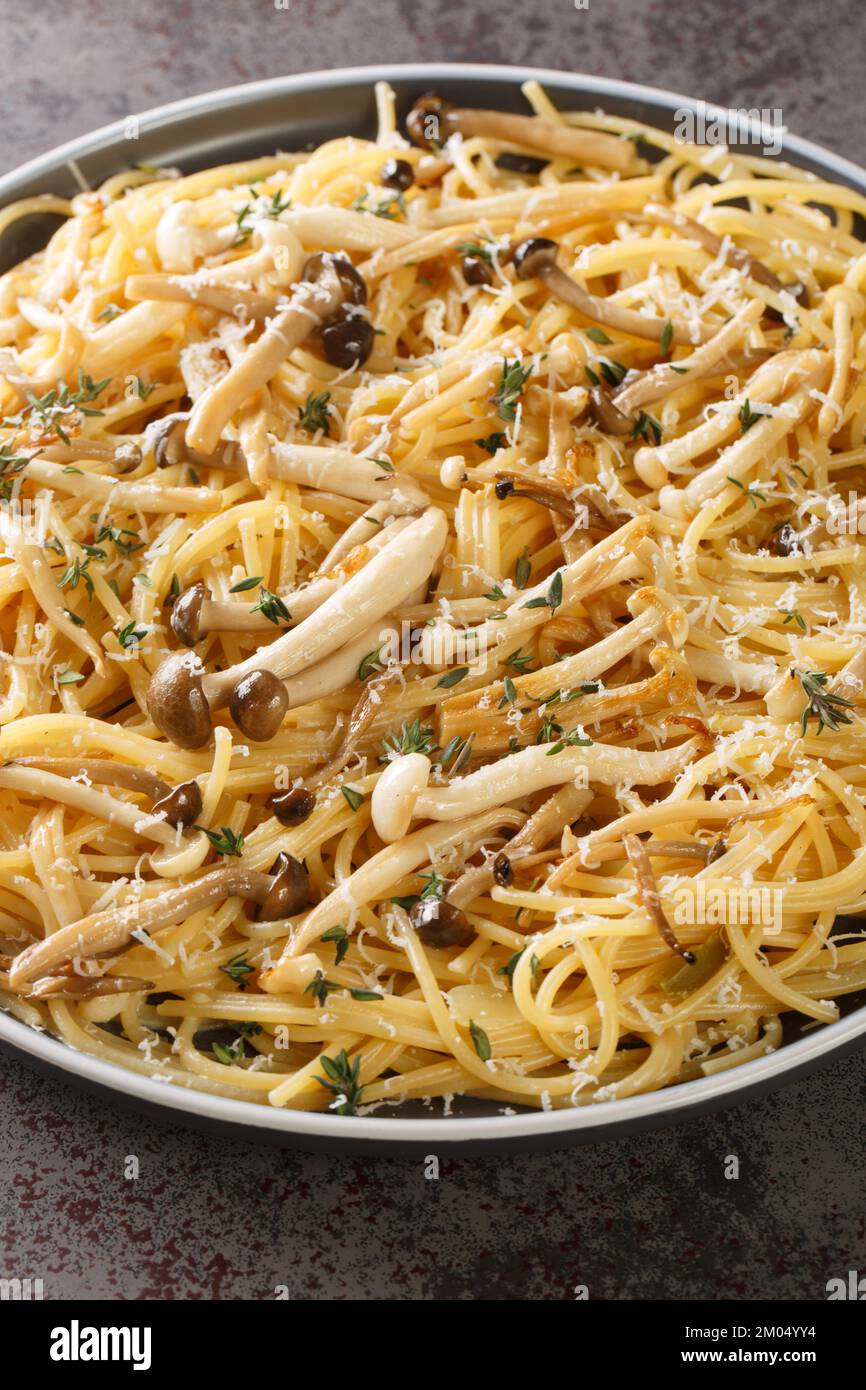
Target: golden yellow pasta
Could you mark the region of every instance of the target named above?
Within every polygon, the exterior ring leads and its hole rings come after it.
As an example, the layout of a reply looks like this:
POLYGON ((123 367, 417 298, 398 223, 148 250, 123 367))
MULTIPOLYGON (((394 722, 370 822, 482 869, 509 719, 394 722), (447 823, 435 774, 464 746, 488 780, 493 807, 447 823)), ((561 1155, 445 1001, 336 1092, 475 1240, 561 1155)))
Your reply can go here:
POLYGON ((273 1106, 355 1113, 407 1101, 481 1097, 495 1106, 570 1107, 645 1092, 742 1064, 780 1045, 784 1014, 831 1022, 841 997, 866 987, 866 938, 848 918, 866 909, 866 609, 860 488, 866 454, 864 198, 782 163, 691 146, 622 118, 557 111, 532 81, 523 118, 420 101, 401 136, 389 87, 376 89, 379 135, 185 175, 138 169, 66 201, 23 202, 4 211, 0 230, 42 206, 64 219, 48 246, 0 277, 0 996, 4 1009, 82 1050, 155 1079, 273 1106))

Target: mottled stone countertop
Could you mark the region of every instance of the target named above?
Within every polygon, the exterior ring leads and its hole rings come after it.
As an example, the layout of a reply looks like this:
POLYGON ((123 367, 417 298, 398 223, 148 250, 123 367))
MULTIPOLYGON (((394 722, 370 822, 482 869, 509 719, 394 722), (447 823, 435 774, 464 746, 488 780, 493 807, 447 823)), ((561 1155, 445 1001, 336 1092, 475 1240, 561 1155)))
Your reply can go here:
MULTIPOLYGON (((824 1298, 827 1279, 866 1268, 866 1171, 863 1164, 866 1052, 764 1099, 661 1132, 564 1152, 442 1161, 439 1180, 427 1180, 422 1160, 316 1157, 190 1131, 120 1111, 0 1055, 0 1274, 44 1278, 46 1297, 220 1299, 269 1297, 282 1284, 293 1298, 570 1298, 580 1283, 596 1298, 824 1298), (138 1180, 124 1178, 128 1156, 138 1158, 138 1180)), ((5 62, 18 79, 4 97, 0 136, 0 171, 98 125, 187 94, 271 75, 347 65, 429 60, 526 63, 643 81, 735 107, 781 107, 786 125, 844 155, 861 160, 866 5, 789 0, 718 4, 716 0, 590 0, 586 10, 567 0, 435 0, 293 0, 279 10, 272 0, 150 0, 48 0, 31 7, 0 0, 5 62)))

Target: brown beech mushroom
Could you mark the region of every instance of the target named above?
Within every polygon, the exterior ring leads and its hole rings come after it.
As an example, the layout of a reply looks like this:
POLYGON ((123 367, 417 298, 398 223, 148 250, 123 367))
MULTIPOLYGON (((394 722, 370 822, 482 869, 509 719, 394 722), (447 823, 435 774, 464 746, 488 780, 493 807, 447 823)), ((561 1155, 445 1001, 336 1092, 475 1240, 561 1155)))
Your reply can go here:
POLYGON ((309 881, 305 865, 295 857, 285 852, 281 852, 269 871, 273 876, 273 881, 259 909, 259 919, 265 921, 280 920, 294 915, 303 910, 309 903, 309 881))
POLYGON ((587 318, 635 337, 661 342, 661 334, 667 330, 670 334, 670 341, 677 344, 691 344, 696 341, 703 341, 712 334, 713 328, 697 326, 694 332, 691 325, 679 320, 664 319, 656 315, 640 313, 589 293, 555 264, 559 244, 545 237, 533 237, 520 242, 512 249, 511 258, 518 280, 542 278, 555 297, 575 308, 587 318))
POLYGON ((314 811, 316 804, 316 793, 303 787, 297 787, 281 795, 274 796, 271 801, 271 808, 276 818, 282 825, 292 828, 304 823, 314 811))
POLYGON ((229 419, 257 391, 267 383, 293 350, 315 331, 332 322, 346 303, 358 309, 361 279, 346 258, 321 252, 309 260, 285 307, 268 321, 261 335, 219 381, 205 392, 194 405, 186 432, 186 445, 207 455, 212 454, 229 419))
POLYGON ((424 944, 439 948, 470 945, 475 938, 476 933, 460 908, 443 898, 420 899, 409 910, 409 919, 424 944))
POLYGON ((216 902, 239 896, 257 905, 259 921, 275 921, 294 915, 308 905, 308 885, 305 867, 290 855, 280 854, 270 875, 237 865, 221 865, 198 880, 161 893, 156 898, 132 901, 100 911, 66 926, 19 953, 8 970, 11 988, 22 993, 34 982, 53 975, 73 959, 82 962, 124 951, 142 932, 150 936, 181 921, 216 902))
POLYGON ((359 638, 374 624, 399 607, 429 579, 446 542, 448 526, 444 513, 432 506, 401 529, 391 528, 391 536, 363 567, 342 584, 306 618, 275 641, 227 670, 208 674, 194 652, 178 652, 167 658, 152 676, 147 695, 148 712, 159 729, 182 748, 196 748, 208 743, 212 729, 211 710, 230 703, 235 719, 251 738, 271 738, 289 705, 283 703, 274 685, 295 677, 359 638))
POLYGON ((238 728, 249 738, 255 742, 265 742, 273 738, 280 727, 289 705, 289 699, 284 682, 267 669, 256 669, 243 676, 232 690, 229 699, 229 711, 238 728))
POLYGON ((190 412, 174 412, 155 421, 148 425, 145 432, 145 450, 152 450, 157 467, 164 468, 186 463, 202 467, 243 467, 244 462, 239 444, 235 441, 219 441, 213 452, 204 454, 189 447, 186 441, 186 432, 190 418, 190 412))
POLYGON ((580 164, 590 164, 621 172, 627 171, 635 163, 632 144, 609 134, 560 125, 536 116, 523 116, 482 109, 453 107, 437 94, 428 93, 417 100, 406 120, 407 131, 413 143, 423 148, 441 145, 452 135, 459 134, 465 138, 477 136, 538 151, 552 158, 565 158, 580 164))
POLYGON ((17 759, 4 765, 8 767, 28 767, 57 776, 75 780, 80 785, 101 785, 117 787, 144 794, 153 800, 152 814, 162 816, 169 825, 186 827, 194 823, 201 812, 202 800, 200 788, 194 779, 173 788, 161 778, 143 768, 106 759, 79 759, 30 756, 17 759))

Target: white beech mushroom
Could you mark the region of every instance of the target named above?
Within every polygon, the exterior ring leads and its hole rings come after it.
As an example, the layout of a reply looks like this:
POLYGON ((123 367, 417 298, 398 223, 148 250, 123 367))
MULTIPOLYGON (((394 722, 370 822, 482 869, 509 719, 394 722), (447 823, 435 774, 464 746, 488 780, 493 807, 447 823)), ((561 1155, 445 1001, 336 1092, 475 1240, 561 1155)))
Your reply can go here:
POLYGON ((428 786, 433 765, 423 754, 411 753, 397 757, 387 765, 377 782, 370 801, 375 832, 388 844, 404 837, 414 819, 446 821, 468 816, 517 800, 544 789, 574 781, 578 778, 615 785, 656 785, 675 779, 699 745, 695 738, 675 748, 650 752, 596 742, 585 746, 566 746, 552 742, 537 744, 459 778, 446 787, 428 786))
POLYGON ((308 904, 306 873, 301 864, 290 855, 280 854, 270 875, 239 866, 221 866, 197 881, 160 893, 155 899, 137 900, 92 914, 63 928, 23 951, 14 960, 8 974, 13 990, 54 972, 73 957, 90 958, 119 950, 130 944, 134 933, 144 932, 150 936, 189 917, 216 902, 239 896, 258 905, 260 920, 275 921, 292 917, 308 904))
POLYGON ((533 237, 518 243, 510 255, 519 280, 541 278, 555 297, 575 308, 588 319, 636 337, 660 342, 662 334, 669 327, 672 343, 690 344, 706 341, 715 331, 709 326, 693 325, 680 320, 667 319, 629 309, 613 302, 590 294, 555 264, 559 244, 545 237, 533 237))
POLYGON ((588 164, 624 173, 634 165, 635 157, 631 144, 607 133, 575 128, 534 116, 514 115, 493 110, 453 107, 434 92, 418 99, 407 117, 406 126, 411 139, 422 148, 443 144, 453 133, 468 137, 476 136, 535 150, 552 158, 568 159, 581 165, 588 164))
POLYGON ((266 384, 294 349, 316 330, 326 325, 345 304, 357 297, 357 274, 349 262, 331 255, 318 255, 307 262, 304 271, 305 278, 296 284, 288 304, 268 322, 261 335, 217 383, 204 392, 193 408, 186 434, 188 445, 208 455, 215 449, 223 429, 235 412, 266 384))
POLYGON ((269 467, 269 476, 280 481, 291 482, 364 502, 389 501, 393 512, 416 511, 429 504, 429 497, 413 478, 387 471, 378 460, 335 447, 283 443, 274 439, 272 443, 273 462, 269 467))
POLYGON ((202 808, 201 790, 194 779, 172 787, 160 777, 138 766, 120 763, 109 759, 80 759, 28 756, 12 760, 4 766, 32 767, 63 777, 84 780, 84 786, 88 783, 114 786, 141 793, 151 798, 153 815, 162 815, 168 824, 176 826, 189 826, 197 820, 202 808))
POLYGON ((428 580, 447 540, 448 526, 445 514, 431 507, 386 544, 372 559, 307 618, 262 650, 227 670, 206 675, 200 661, 190 652, 178 653, 164 661, 152 678, 147 696, 148 711, 159 729, 181 747, 196 748, 208 742, 211 732, 211 710, 232 702, 233 717, 249 738, 266 740, 274 735, 289 704, 284 682, 356 638, 396 608, 428 580))
POLYGON ((102 505, 108 503, 114 508, 162 514, 210 513, 220 510, 222 501, 220 493, 204 486, 186 487, 167 487, 157 476, 145 477, 131 481, 64 467, 35 456, 27 465, 26 474, 27 479, 55 490, 102 505))

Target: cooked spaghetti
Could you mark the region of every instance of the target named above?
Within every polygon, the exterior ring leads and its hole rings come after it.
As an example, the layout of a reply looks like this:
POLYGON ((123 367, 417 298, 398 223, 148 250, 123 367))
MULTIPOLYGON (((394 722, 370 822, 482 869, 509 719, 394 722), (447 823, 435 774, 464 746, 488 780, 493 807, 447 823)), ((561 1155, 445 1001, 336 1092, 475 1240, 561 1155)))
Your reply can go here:
POLYGON ((0 213, 0 230, 37 211, 64 219, 47 246, 0 278, 0 725, 0 993, 4 1009, 81 1050, 158 1080, 270 1105, 363 1114, 383 1105, 478 1096, 498 1106, 566 1107, 635 1095, 742 1064, 779 1046, 785 1013, 810 1026, 837 1018, 839 999, 866 986, 866 939, 849 921, 866 907, 866 589, 858 498, 866 449, 864 197, 777 161, 692 145, 616 116, 558 112, 532 81, 523 118, 420 101, 401 136, 389 87, 377 87, 379 135, 192 173, 138 168, 70 199, 27 199, 0 213))

